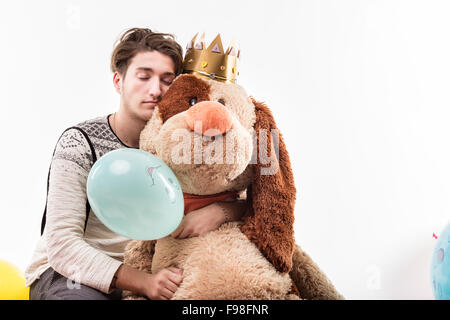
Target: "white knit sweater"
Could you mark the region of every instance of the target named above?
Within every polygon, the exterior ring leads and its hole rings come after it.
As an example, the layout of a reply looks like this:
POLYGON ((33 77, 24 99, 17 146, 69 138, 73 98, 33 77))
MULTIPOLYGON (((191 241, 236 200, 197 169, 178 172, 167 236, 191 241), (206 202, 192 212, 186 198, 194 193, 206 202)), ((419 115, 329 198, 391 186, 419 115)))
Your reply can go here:
MULTIPOLYGON (((48 193, 46 226, 34 252, 31 263, 25 271, 26 285, 31 285, 50 266, 59 273, 72 280, 97 289, 105 293, 110 292, 110 285, 114 274, 122 263, 124 249, 129 240, 113 232, 101 223, 93 212, 90 212, 85 232, 84 232, 86 213, 86 182, 93 160, 89 145, 83 135, 77 129, 70 129, 64 133, 58 141, 51 165, 49 189, 48 193)), ((112 130, 108 122, 108 115, 83 122, 75 126, 82 128, 88 135, 94 147, 98 159, 106 153, 113 150, 127 147, 117 137, 112 130)))

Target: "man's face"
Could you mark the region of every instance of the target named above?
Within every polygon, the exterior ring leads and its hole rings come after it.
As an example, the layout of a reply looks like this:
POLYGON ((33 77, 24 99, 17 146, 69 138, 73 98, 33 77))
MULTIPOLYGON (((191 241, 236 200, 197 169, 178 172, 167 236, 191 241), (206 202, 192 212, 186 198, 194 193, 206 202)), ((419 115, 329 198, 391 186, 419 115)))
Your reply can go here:
POLYGON ((121 94, 121 104, 130 115, 147 122, 151 117, 154 109, 171 84, 175 77, 174 68, 174 64, 171 58, 157 51, 146 51, 137 53, 132 59, 129 65, 125 77, 116 72, 113 80, 117 91, 121 94))

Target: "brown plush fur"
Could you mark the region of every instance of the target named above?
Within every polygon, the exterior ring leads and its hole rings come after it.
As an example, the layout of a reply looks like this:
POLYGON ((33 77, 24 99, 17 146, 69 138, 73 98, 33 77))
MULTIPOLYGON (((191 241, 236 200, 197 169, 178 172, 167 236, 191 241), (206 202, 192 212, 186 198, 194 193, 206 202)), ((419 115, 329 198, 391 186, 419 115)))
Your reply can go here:
POLYGON ((312 259, 297 245, 295 245, 293 257, 293 267, 289 274, 296 285, 296 286, 301 293, 303 299, 314 300, 344 300, 344 296, 337 291, 331 282, 312 259))
POLYGON ((190 100, 193 98, 197 98, 197 102, 205 101, 209 100, 209 94, 210 88, 209 84, 195 77, 179 77, 169 88, 165 99, 159 103, 158 108, 160 112, 163 123, 173 116, 189 109, 190 105, 190 100))
POLYGON ((152 265, 152 272, 155 273, 171 265, 182 266, 184 270, 184 280, 171 299, 298 299, 288 294, 292 285, 289 275, 277 272, 242 232, 237 227, 237 222, 223 224, 218 230, 210 232, 204 236, 179 240, 169 237, 160 240, 156 242, 155 252, 163 252, 167 254, 155 254, 152 265))
POLYGON ((263 104, 252 100, 256 108, 256 118, 255 129, 257 136, 257 151, 258 159, 257 164, 253 165, 253 177, 250 196, 250 207, 244 219, 244 225, 240 228, 250 240, 254 242, 268 260, 281 272, 287 272, 291 270, 294 245, 294 229, 293 231, 295 196, 296 192, 289 157, 280 133, 279 136, 279 160, 276 156, 271 130, 277 130, 275 122, 269 109, 263 104), (260 146, 266 144, 259 141, 259 133, 261 129, 266 130, 267 151, 270 161, 268 165, 261 164, 260 153, 260 146), (261 168, 275 166, 275 174, 264 174, 261 168))
MULTIPOLYGON (((242 222, 226 223, 218 229, 203 236, 184 239, 175 239, 169 236, 155 241, 131 241, 126 250, 124 262, 138 269, 154 273, 171 265, 184 269, 184 279, 172 299, 297 299, 301 297, 309 299, 338 299, 342 298, 324 274, 295 243, 293 230, 295 195, 295 187, 288 154, 281 135, 273 136, 271 130, 278 129, 268 107, 249 98, 241 86, 196 77, 192 75, 181 75, 175 80, 154 112, 153 117, 141 133, 140 148, 158 156, 174 171, 184 192, 199 195, 210 195, 227 191, 246 192, 249 208, 242 222), (192 98, 197 98, 197 102, 223 100, 231 115, 232 129, 224 134, 225 138, 237 143, 229 145, 217 138, 202 140, 202 154, 194 153, 194 139, 198 138, 186 123, 186 111, 192 98), (259 140, 259 130, 266 130, 267 152, 263 157, 270 159, 269 164, 260 158, 260 142, 253 145, 252 134, 254 129, 259 140), (194 156, 204 156, 214 150, 215 161, 232 155, 233 163, 222 162, 194 164, 194 156), (173 159, 173 152, 180 144, 188 162, 179 163, 173 159), (189 139, 181 142, 173 138, 177 130, 187 130, 189 139), (224 148, 223 155, 216 156, 218 146, 224 148), (258 159, 254 165, 251 159, 256 153, 258 159), (275 150, 279 150, 278 158, 275 150)), ((140 298, 126 292, 126 299, 140 298)))

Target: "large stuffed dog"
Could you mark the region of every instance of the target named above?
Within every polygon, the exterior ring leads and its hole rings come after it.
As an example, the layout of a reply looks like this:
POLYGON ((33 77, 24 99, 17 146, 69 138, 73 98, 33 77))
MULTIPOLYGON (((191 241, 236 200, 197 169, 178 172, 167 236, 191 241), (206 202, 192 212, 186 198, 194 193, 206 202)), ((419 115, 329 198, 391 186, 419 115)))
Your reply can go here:
MULTIPOLYGON (((237 73, 234 69, 220 76, 220 71, 230 68, 230 64, 205 62, 213 54, 230 55, 231 50, 224 52, 217 39, 206 49, 202 42, 199 47, 193 43, 189 46, 185 59, 185 73, 176 79, 154 111, 153 116, 140 135, 140 148, 158 157, 170 167, 177 177, 184 194, 186 205, 192 199, 245 198, 249 206, 241 222, 224 223, 219 229, 202 236, 183 239, 176 239, 170 236, 154 241, 131 241, 125 252, 124 263, 133 267, 153 273, 170 266, 175 266, 183 270, 183 281, 171 299, 339 299, 343 298, 314 262, 295 243, 293 226, 296 191, 288 153, 270 110, 267 106, 249 97, 242 86, 228 80, 237 73), (214 73, 208 67, 215 68, 214 73)), ((127 299, 140 298, 128 293, 124 294, 127 299)), ((186 209, 186 213, 199 207, 194 206, 186 209)))

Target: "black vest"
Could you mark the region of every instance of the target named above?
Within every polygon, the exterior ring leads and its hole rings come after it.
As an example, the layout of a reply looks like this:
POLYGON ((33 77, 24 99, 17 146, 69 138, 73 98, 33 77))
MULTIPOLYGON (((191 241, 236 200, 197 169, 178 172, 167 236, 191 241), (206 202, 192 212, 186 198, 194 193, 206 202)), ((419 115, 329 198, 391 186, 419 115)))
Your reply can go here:
MULTIPOLYGON (((88 143, 91 150, 92 157, 93 163, 92 165, 96 162, 97 158, 93 145, 88 135, 84 130, 79 127, 74 126, 67 129, 62 133, 60 138, 61 138, 63 134, 67 131, 71 129, 75 129, 79 131, 84 136, 88 143)), ((41 226, 41 237, 43 233, 45 228, 46 220, 47 205, 48 197, 49 185, 50 175, 51 165, 50 165, 47 182, 47 195, 45 207, 42 219, 41 226)), ((90 210, 90 205, 88 200, 86 200, 86 216, 85 220, 84 231, 86 231, 86 228, 90 210)), ((56 150, 56 146, 52 157, 52 159, 54 155, 56 150)))

